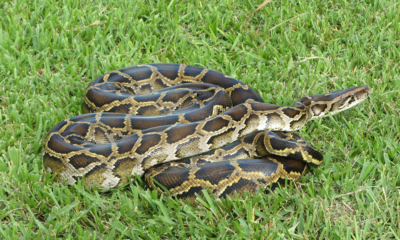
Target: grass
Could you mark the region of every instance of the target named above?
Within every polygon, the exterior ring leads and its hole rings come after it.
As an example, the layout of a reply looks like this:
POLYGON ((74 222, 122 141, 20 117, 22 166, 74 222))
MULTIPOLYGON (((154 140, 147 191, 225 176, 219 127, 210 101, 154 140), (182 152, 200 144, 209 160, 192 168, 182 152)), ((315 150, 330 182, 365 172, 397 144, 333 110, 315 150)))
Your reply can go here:
POLYGON ((258 11, 252 14, 263 1, 143 1, 111 0, 107 1, 67 0, 62 1, 48 0, 16 1, 0 1, 0 229, 0 236, 5 239, 140 239, 178 238, 221 239, 400 239, 400 114, 400 5, 397 0, 333 1, 294 1, 284 0, 269 3, 258 11), (217 70, 242 80, 258 91, 267 102, 283 105, 292 105, 299 97, 367 84, 374 90, 369 99, 354 109, 310 123, 299 132, 307 141, 325 154, 325 163, 306 175, 300 183, 280 188, 268 195, 261 193, 217 201, 206 194, 204 198, 198 198, 196 206, 158 194, 146 188, 140 179, 133 180, 128 186, 108 193, 101 193, 86 188, 80 184, 69 188, 53 181, 42 169, 41 156, 43 142, 50 129, 63 119, 81 114, 81 104, 85 86, 95 78, 109 71, 137 64, 156 62, 184 63, 217 70))

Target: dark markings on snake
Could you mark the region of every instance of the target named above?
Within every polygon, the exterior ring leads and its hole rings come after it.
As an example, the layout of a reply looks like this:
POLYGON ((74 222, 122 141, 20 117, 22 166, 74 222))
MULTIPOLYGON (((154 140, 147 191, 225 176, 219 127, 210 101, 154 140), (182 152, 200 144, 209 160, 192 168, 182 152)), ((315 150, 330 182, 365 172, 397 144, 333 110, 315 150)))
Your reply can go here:
POLYGON ((121 104, 117 106, 112 106, 114 107, 110 108, 110 111, 117 113, 129 113, 130 111, 130 109, 131 105, 129 104, 121 104))
POLYGON ((92 148, 88 150, 89 152, 103 156, 106 158, 108 158, 113 152, 111 145, 112 144, 105 144, 101 145, 97 145, 97 146, 92 148))
POLYGON ((76 145, 68 144, 64 144, 65 142, 64 138, 58 135, 52 135, 49 140, 48 147, 54 151, 58 152, 59 153, 67 153, 82 150, 82 147, 80 147, 76 145))
POLYGON ((196 125, 194 124, 186 124, 184 128, 172 128, 170 129, 165 131, 167 135, 167 142, 170 143, 174 143, 182 139, 181 135, 182 136, 190 136, 196 132, 196 125))
POLYGON ((235 169, 236 168, 228 163, 230 162, 217 162, 215 163, 214 163, 202 165, 200 169, 195 173, 196 179, 207 181, 214 185, 218 184, 220 182, 225 179, 228 179, 232 173, 235 169))
POLYGON ((208 132, 211 132, 222 129, 223 128, 228 126, 230 121, 228 120, 226 120, 221 117, 217 117, 209 121, 204 125, 203 129, 208 132))
POLYGON ((160 142, 161 138, 162 137, 158 134, 147 134, 142 137, 140 146, 136 149, 136 153, 141 154, 139 155, 146 153, 151 147, 155 146, 160 142))
POLYGON ((84 168, 91 164, 91 163, 100 162, 100 161, 98 158, 85 155, 86 154, 77 154, 79 155, 75 155, 71 157, 70 158, 70 163, 77 169, 84 168))

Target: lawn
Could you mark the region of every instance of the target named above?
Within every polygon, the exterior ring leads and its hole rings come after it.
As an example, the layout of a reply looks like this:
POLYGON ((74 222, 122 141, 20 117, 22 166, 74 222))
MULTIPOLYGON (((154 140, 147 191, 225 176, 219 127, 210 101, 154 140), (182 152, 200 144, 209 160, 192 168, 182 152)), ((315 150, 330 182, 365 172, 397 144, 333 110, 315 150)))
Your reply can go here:
POLYGON ((246 1, 222 0, 216 1, 74 0, 22 0, 6 1, 2 0, 0 7, 0 239, 154 239, 165 238, 198 239, 400 239, 400 103, 400 4, 397 0, 333 1, 274 1, 260 7, 264 0, 246 1), (325 161, 320 167, 311 169, 300 182, 279 188, 271 194, 256 193, 218 201, 211 196, 198 197, 195 205, 162 195, 147 188, 140 179, 133 179, 127 186, 105 193, 86 188, 81 184, 69 187, 53 181, 52 176, 45 174, 42 165, 42 148, 45 138, 52 127, 62 120, 82 113, 81 107, 85 86, 100 75, 116 69, 139 64, 158 62, 184 63, 216 70, 237 78, 251 86, 269 103, 292 106, 298 98, 312 94, 324 93, 353 86, 369 85, 373 91, 368 99, 356 107, 339 114, 312 122, 298 133, 325 155, 325 161))

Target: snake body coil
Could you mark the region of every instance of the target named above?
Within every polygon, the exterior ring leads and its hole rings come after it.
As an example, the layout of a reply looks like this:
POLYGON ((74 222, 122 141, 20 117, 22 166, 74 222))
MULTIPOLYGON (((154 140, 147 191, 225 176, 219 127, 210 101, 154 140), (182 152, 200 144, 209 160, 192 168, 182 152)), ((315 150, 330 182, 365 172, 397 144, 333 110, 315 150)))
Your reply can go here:
POLYGON ((366 99, 370 90, 368 86, 354 87, 322 95, 313 95, 299 99, 293 107, 284 107, 265 103, 257 93, 242 82, 218 72, 193 66, 174 64, 149 64, 126 68, 103 75, 90 84, 86 90, 84 106, 84 112, 95 112, 74 117, 61 122, 52 129, 45 142, 43 164, 46 170, 57 175, 57 179, 72 185, 83 178, 86 185, 94 185, 109 189, 117 187, 127 183, 128 179, 136 174, 145 178, 149 185, 160 189, 159 183, 179 197, 191 197, 205 189, 210 189, 216 197, 223 197, 234 192, 255 191, 259 189, 268 189, 285 180, 297 180, 302 176, 308 164, 320 165, 323 160, 322 154, 312 148, 299 136, 291 132, 299 129, 312 119, 326 116, 328 112, 335 114, 351 107, 366 99))

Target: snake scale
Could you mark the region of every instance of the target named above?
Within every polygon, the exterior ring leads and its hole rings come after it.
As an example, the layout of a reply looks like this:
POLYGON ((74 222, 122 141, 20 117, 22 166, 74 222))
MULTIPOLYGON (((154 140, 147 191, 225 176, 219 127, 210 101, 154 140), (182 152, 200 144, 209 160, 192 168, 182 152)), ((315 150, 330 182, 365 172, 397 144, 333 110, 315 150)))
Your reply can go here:
POLYGON ((267 192, 286 180, 296 181, 303 175, 309 164, 320 165, 323 161, 323 155, 308 145, 305 140, 293 132, 301 128, 308 122, 313 119, 337 113, 354 106, 367 98, 371 89, 367 86, 353 87, 322 95, 313 95, 301 98, 291 107, 280 106, 264 103, 261 97, 248 86, 238 80, 218 72, 198 67, 180 64, 149 64, 130 67, 108 73, 94 80, 86 89, 83 110, 88 113, 62 121, 53 128, 45 141, 43 160, 44 168, 49 172, 56 175, 56 179, 67 184, 75 184, 80 179, 87 185, 110 189, 124 185, 136 174, 144 178, 150 187, 167 189, 180 198, 189 198, 205 189, 209 189, 218 198, 247 191, 254 192, 262 189, 267 192))

